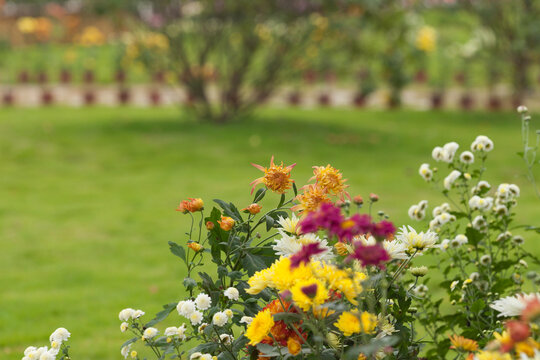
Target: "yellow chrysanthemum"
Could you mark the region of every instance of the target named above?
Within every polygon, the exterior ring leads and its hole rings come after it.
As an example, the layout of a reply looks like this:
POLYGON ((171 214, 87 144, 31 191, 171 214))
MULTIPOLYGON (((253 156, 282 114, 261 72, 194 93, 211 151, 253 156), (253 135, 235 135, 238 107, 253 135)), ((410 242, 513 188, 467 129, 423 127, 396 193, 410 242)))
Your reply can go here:
POLYGON ((327 300, 328 296, 328 291, 324 285, 320 280, 316 279, 300 280, 291 288, 292 298, 295 304, 303 310, 307 311, 311 308, 316 306, 321 305, 327 300))
POLYGON ((345 312, 341 314, 338 320, 334 325, 346 336, 350 336, 353 334, 364 332, 362 333, 373 333, 377 325, 377 317, 374 315, 367 312, 362 312, 361 314, 357 311, 350 312, 345 312))
POLYGON ((450 336, 450 341, 452 345, 451 348, 458 350, 461 350, 471 352, 478 350, 478 343, 475 341, 455 334, 452 336, 450 336))
POLYGON ((259 293, 266 288, 272 285, 273 268, 269 268, 257 272, 249 278, 248 283, 250 287, 245 292, 249 294, 254 295, 259 293))
POLYGON ((480 360, 512 360, 512 357, 507 353, 503 354, 498 352, 492 351, 481 351, 476 354, 476 355, 475 359, 480 360))
POLYGON ((282 194, 287 190, 291 188, 293 181, 290 177, 290 173, 296 164, 293 164, 285 167, 282 162, 279 166, 274 164, 274 156, 272 156, 269 169, 262 166, 255 164, 251 164, 256 168, 264 172, 266 174, 264 176, 253 181, 250 185, 252 185, 252 193, 258 184, 262 183, 269 189, 280 194, 282 194))
POLYGON ((19 31, 24 34, 29 34, 35 32, 37 25, 37 21, 35 18, 29 17, 21 17, 17 22, 16 24, 19 31))
POLYGON ((357 297, 363 290, 361 283, 366 279, 366 274, 359 272, 354 272, 350 270, 342 270, 332 265, 326 263, 314 262, 312 265, 313 270, 317 277, 326 281, 328 287, 341 293, 346 297, 348 301, 355 305, 358 305, 357 297))
POLYGON ((339 255, 344 256, 348 255, 350 252, 346 244, 341 242, 337 242, 334 246, 334 247, 339 255))
POLYGON ((426 52, 431 52, 435 50, 436 44, 436 32, 434 28, 429 26, 423 26, 419 31, 417 35, 416 42, 416 47, 420 50, 426 52))
POLYGON ((345 189, 349 186, 344 184, 347 181, 342 179, 342 174, 336 169, 329 165, 325 166, 314 166, 314 176, 309 180, 316 180, 317 185, 322 188, 326 192, 330 192, 343 198, 346 193, 345 189))
POLYGON ((518 356, 521 356, 521 354, 525 354, 528 358, 534 356, 535 350, 539 350, 540 348, 540 344, 533 339, 529 338, 524 341, 515 344, 515 350, 518 356))
POLYGON ((291 210, 296 211, 301 211, 305 213, 316 211, 322 203, 330 202, 330 199, 328 195, 322 188, 315 184, 311 184, 304 187, 304 192, 296 197, 298 204, 292 207, 291 210))
POLYGON ((280 291, 289 290, 293 287, 295 283, 300 281, 309 279, 313 277, 313 274, 310 267, 302 263, 297 267, 291 270, 291 262, 289 258, 283 257, 275 263, 273 275, 272 274, 273 287, 280 291))
POLYGON ((245 336, 250 340, 249 345, 255 345, 261 342, 267 335, 270 331, 274 325, 274 321, 272 315, 268 309, 258 313, 253 320, 249 325, 246 330, 245 336))

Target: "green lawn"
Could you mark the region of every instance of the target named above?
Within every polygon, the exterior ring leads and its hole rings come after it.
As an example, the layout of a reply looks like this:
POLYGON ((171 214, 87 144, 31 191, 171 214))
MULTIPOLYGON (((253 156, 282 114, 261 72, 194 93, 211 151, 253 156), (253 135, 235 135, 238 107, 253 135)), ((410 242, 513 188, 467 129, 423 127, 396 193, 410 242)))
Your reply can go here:
MULTIPOLYGON (((177 109, 94 108, 90 109, 47 108, 38 110, 0 109, 0 289, 0 359, 20 359, 26 345, 47 345, 49 333, 61 325, 72 332, 71 342, 73 359, 120 359, 119 346, 127 337, 119 331, 118 310, 128 306, 142 309, 152 315, 165 303, 179 300, 182 294, 183 265, 168 252, 167 240, 183 241, 188 219, 174 211, 178 202, 187 197, 202 197, 209 208, 212 199, 217 197, 248 205, 251 199, 249 182, 261 174, 250 163, 267 164, 272 154, 287 164, 297 162, 292 176, 302 186, 311 176, 311 166, 331 164, 343 171, 351 186, 351 195, 378 193, 381 199, 379 207, 387 212, 397 224, 409 223, 406 214, 408 207, 423 198, 431 200, 431 208, 442 201, 416 173, 420 163, 429 161, 432 147, 455 139, 466 149, 477 134, 486 134, 495 141, 495 149, 490 155, 487 178, 491 183, 516 182, 522 189, 518 213, 523 221, 540 225, 537 209, 540 203, 525 178, 525 169, 515 153, 520 150, 520 125, 515 114, 397 111, 389 112, 342 110, 263 110, 252 121, 224 126, 203 125, 182 118, 177 109)), ((538 236, 529 234, 527 248, 533 249, 538 236)))

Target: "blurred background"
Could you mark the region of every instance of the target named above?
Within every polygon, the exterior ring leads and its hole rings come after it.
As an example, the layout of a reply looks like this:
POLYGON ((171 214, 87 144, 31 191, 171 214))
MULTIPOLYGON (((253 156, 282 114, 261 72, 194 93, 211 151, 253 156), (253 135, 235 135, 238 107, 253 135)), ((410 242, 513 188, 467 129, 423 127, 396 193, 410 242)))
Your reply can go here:
MULTIPOLYGON (((464 151, 479 133, 491 137, 496 144, 488 163, 487 180, 493 185, 503 182, 519 184, 523 192, 516 211, 521 222, 539 226, 536 192, 526 179, 526 167, 516 153, 521 150, 520 123, 514 107, 523 103, 533 111, 532 130, 539 128, 534 112, 540 109, 540 2, 533 0, 258 0, 76 0, 60 1, 0 0, 0 315, 0 359, 20 359, 27 345, 44 346, 53 330, 62 325, 71 331, 72 357, 79 359, 120 359, 120 346, 127 337, 119 331, 118 311, 126 307, 142 308, 149 316, 182 297, 183 265, 169 254, 167 241, 186 242, 187 219, 173 210, 186 197, 203 197, 208 210, 216 197, 246 206, 251 202, 249 183, 260 175, 249 163, 267 165, 272 155, 286 164, 297 163, 292 175, 300 188, 312 175, 312 166, 330 164, 342 170, 353 195, 379 194, 378 210, 384 211, 397 225, 410 224, 424 229, 428 224, 414 223, 406 216, 409 206, 427 198, 431 209, 445 201, 418 176, 419 164, 430 161, 431 148, 456 140, 464 151)), ((525 233, 527 249, 539 255, 537 234, 525 233)), ((177 326, 180 319, 172 314, 170 324, 177 326)), ((268 196, 268 206, 280 199, 268 196)))
POLYGON ((457 108, 512 109, 527 99, 530 108, 536 106, 534 94, 540 83, 540 5, 534 0, 509 1, 455 0, 347 0, 237 1, 215 0, 188 1, 172 0, 70 0, 53 2, 42 0, 1 0, 0 5, 0 71, 2 101, 4 105, 38 106, 56 103, 74 105, 108 104, 113 105, 130 103, 141 106, 169 104, 186 104, 197 109, 199 115, 226 119, 264 102, 292 106, 355 106, 396 107, 402 104, 421 109, 448 107, 457 108), (224 109, 211 111, 208 103, 223 105, 224 109))

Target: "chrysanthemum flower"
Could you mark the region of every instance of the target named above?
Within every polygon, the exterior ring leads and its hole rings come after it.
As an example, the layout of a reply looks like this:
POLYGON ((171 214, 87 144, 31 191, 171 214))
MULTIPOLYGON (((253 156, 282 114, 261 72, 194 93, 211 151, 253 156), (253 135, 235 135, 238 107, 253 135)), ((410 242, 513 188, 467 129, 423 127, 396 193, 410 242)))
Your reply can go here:
POLYGON ((407 248, 410 253, 419 252, 434 247, 438 237, 437 234, 431 231, 417 233, 415 229, 410 226, 403 226, 400 231, 396 236, 397 240, 402 242, 407 248))
POLYGON ((274 321, 269 309, 267 309, 258 313, 253 320, 249 325, 246 330, 245 336, 250 340, 249 344, 254 346, 262 341, 267 335, 270 331, 274 325, 274 321))
POLYGON ((314 166, 314 176, 309 180, 316 180, 317 185, 321 187, 324 191, 332 193, 338 196, 343 200, 345 194, 350 198, 349 194, 344 190, 349 186, 344 184, 347 180, 342 180, 342 175, 338 169, 336 169, 329 165, 325 166, 314 166))
POLYGON ((184 213, 191 212, 195 212, 203 210, 204 206, 204 201, 200 198, 188 198, 188 200, 183 200, 176 209, 176 211, 179 211, 184 213))
POLYGON ((272 156, 269 169, 262 166, 252 163, 253 166, 265 173, 264 176, 253 181, 250 185, 252 185, 252 193, 257 185, 262 183, 269 189, 280 194, 282 194, 287 190, 291 188, 293 181, 290 177, 290 173, 296 164, 293 164, 285 167, 283 163, 279 166, 274 164, 274 156, 272 156))
POLYGON ((254 203, 250 205, 243 209, 241 211, 248 212, 252 215, 254 215, 260 212, 262 208, 263 207, 256 203, 254 203))
POLYGON ((478 350, 478 343, 475 341, 455 334, 451 336, 450 337, 450 341, 452 344, 451 348, 453 349, 466 351, 471 352, 478 350))
POLYGON ((230 217, 225 216, 221 216, 221 220, 218 220, 218 222, 220 226, 221 229, 225 231, 230 231, 233 227, 235 223, 234 219, 233 219, 230 217))
POLYGON ((316 306, 321 305, 328 299, 328 291, 324 285, 320 280, 316 279, 310 279, 297 282, 291 289, 292 297, 295 304, 300 308, 305 311, 307 311, 311 308, 316 306))
POLYGON ((341 314, 338 320, 334 325, 346 336, 350 336, 357 333, 366 333, 368 334, 373 333, 377 325, 377 318, 375 315, 365 312, 360 313, 357 311, 353 311, 351 312, 345 312, 341 314))
POLYGON ((321 204, 326 203, 330 203, 330 199, 327 193, 320 187, 315 184, 311 184, 303 187, 304 191, 303 194, 299 194, 296 198, 298 204, 292 207, 291 210, 300 212, 304 213, 308 213, 313 212, 317 210, 321 204))
POLYGON ((495 301, 489 306, 499 312, 499 317, 508 317, 519 316, 526 307, 527 303, 535 299, 540 300, 540 293, 533 293, 529 294, 517 294, 513 296, 509 296, 495 301))
POLYGON ((384 247, 377 243, 373 245, 364 245, 360 242, 356 242, 353 254, 349 255, 348 260, 354 259, 360 261, 363 266, 367 266, 371 265, 376 266, 382 269, 386 268, 385 267, 385 263, 392 259, 389 255, 384 248, 384 247))
POLYGON ((301 249, 290 257, 291 265, 291 269, 297 268, 300 264, 305 263, 309 263, 311 257, 323 253, 328 250, 321 246, 321 244, 317 242, 313 243, 304 244, 301 249))

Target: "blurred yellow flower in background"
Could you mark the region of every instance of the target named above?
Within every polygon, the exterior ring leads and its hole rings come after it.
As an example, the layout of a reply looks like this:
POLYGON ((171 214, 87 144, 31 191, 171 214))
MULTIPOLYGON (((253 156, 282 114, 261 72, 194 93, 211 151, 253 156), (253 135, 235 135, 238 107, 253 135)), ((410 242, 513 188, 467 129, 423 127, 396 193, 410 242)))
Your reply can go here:
POLYGON ((434 28, 429 26, 423 26, 419 31, 416 38, 416 47, 420 50, 426 52, 431 52, 435 50, 436 46, 436 32, 434 28))
POLYGON ((98 27, 92 26, 86 26, 79 37, 78 41, 81 45, 86 46, 100 45, 104 44, 106 38, 102 31, 97 28, 98 27))
POLYGON ((37 24, 37 22, 34 18, 30 17, 20 17, 22 18, 18 19, 16 24, 19 31, 24 34, 30 34, 34 32, 36 28, 37 24))

